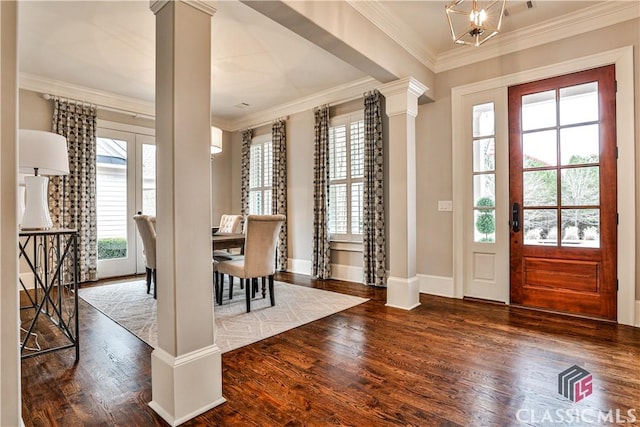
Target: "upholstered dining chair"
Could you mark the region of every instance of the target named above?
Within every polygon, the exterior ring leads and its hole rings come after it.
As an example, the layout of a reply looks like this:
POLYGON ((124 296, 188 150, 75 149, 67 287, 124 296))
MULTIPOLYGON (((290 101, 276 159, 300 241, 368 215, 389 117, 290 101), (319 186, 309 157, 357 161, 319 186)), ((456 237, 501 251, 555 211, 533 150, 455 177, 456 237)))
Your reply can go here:
POLYGON ((157 298, 156 264, 156 242, 155 217, 151 217, 147 215, 138 214, 133 217, 143 242, 143 250, 145 261, 146 275, 147 293, 150 292, 152 281, 154 288, 154 298, 157 298))
POLYGON ((241 222, 242 216, 238 215, 222 214, 219 226, 217 233, 241 233, 241 222))
POLYGON ((285 215, 248 215, 245 224, 245 236, 244 257, 218 262, 217 269, 222 279, 217 289, 219 293, 216 298, 220 305, 222 298, 222 284, 225 274, 229 276, 230 295, 232 292, 234 277, 238 277, 245 289, 247 313, 251 311, 251 300, 255 295, 257 288, 257 278, 263 278, 263 297, 265 297, 264 278, 268 278, 268 283, 271 307, 275 305, 274 283, 276 248, 280 229, 285 219, 285 215))

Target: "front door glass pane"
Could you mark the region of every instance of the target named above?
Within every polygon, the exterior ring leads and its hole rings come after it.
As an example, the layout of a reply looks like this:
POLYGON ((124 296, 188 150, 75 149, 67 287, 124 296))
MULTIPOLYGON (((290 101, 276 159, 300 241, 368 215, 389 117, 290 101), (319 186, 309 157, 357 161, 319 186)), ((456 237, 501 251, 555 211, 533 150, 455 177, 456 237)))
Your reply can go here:
POLYGON ((600 198, 599 189, 599 166, 592 167, 582 167, 567 169, 563 169, 561 173, 561 184, 562 206, 590 206, 599 205, 600 198))
POLYGON ((578 164, 599 163, 599 132, 600 127, 597 123, 592 125, 578 126, 561 129, 560 136, 561 161, 562 165, 578 164))
POLYGON ((96 205, 97 227, 97 255, 99 260, 121 258, 127 257, 127 202, 128 198, 127 189, 127 141, 98 137, 96 141, 96 205))
POLYGON ((522 96, 522 130, 524 131, 554 127, 556 126, 556 105, 555 90, 548 91, 522 96))
POLYGON ((557 211, 554 209, 525 209, 523 214, 524 226, 524 245, 557 245, 557 211))
POLYGON ((598 248, 600 245, 600 213, 599 209, 561 209, 563 229, 561 246, 598 248))
POLYGON ((523 173, 523 200, 524 206, 553 206, 557 205, 557 170, 542 170, 540 171, 529 171, 523 173))
POLYGON ((559 89, 560 105, 560 126, 572 124, 599 121, 598 96, 598 82, 591 82, 589 83, 559 89))
POLYGON ((529 168, 555 166, 557 165, 557 133, 555 129, 554 130, 540 131, 527 133, 522 136, 523 140, 523 168, 529 168))

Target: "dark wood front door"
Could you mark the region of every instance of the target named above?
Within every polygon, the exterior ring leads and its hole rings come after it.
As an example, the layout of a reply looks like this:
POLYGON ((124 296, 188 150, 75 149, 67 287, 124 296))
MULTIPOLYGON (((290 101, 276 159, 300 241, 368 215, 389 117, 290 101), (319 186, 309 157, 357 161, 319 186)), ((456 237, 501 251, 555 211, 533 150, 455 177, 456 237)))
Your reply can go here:
POLYGON ((510 87, 509 95, 510 197, 511 216, 510 249, 510 300, 514 304, 615 320, 617 315, 616 265, 617 261, 617 216, 615 98, 615 71, 612 65, 595 69, 510 87))

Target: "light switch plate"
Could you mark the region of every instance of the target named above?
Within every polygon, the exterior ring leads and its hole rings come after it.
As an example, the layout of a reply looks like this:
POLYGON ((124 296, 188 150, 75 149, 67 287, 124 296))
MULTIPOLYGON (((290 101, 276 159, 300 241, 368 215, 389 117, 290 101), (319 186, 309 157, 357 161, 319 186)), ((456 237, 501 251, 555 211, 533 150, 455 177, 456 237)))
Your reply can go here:
POLYGON ((438 211, 452 211, 452 201, 438 201, 438 211))

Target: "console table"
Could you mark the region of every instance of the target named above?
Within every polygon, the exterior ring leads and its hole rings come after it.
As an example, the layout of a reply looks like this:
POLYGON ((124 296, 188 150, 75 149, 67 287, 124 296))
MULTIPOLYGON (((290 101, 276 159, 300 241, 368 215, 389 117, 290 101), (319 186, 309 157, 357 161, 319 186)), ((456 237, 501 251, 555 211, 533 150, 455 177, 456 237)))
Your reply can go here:
POLYGON ((79 328, 78 311, 78 267, 77 230, 73 229, 30 230, 19 231, 19 256, 28 266, 33 276, 33 288, 29 290, 20 277, 20 283, 29 303, 19 308, 22 310, 33 310, 33 317, 21 326, 21 357, 25 358, 68 348, 75 348, 75 360, 79 361, 79 347, 78 332, 79 328), (37 327, 42 322, 46 322, 50 325, 44 331, 37 327), (44 346, 45 340, 51 346, 44 346))

